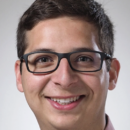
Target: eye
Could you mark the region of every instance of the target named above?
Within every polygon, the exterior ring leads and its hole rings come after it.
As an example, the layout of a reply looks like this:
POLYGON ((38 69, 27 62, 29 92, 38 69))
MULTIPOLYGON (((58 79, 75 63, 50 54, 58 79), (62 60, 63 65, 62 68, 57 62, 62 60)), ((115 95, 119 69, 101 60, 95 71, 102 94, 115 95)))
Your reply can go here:
POLYGON ((85 56, 82 56, 78 57, 77 61, 80 62, 92 62, 94 60, 92 58, 85 56))
POLYGON ((37 61, 34 62, 39 63, 44 63, 47 62, 45 63, 50 62, 54 61, 50 58, 52 57, 46 57, 48 56, 44 57, 46 56, 42 57, 41 57, 35 60, 37 61))

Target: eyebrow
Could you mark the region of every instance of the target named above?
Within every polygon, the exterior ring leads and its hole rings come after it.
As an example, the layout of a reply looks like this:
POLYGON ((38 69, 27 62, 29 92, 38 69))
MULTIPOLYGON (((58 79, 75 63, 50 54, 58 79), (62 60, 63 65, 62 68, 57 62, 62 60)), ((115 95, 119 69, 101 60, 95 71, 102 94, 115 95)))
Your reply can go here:
POLYGON ((73 48, 72 52, 73 51, 95 51, 93 48, 83 47, 79 48, 73 48))
POLYGON ((54 52, 54 50, 53 49, 45 48, 38 48, 40 49, 36 49, 31 52, 45 51, 50 52, 54 52))

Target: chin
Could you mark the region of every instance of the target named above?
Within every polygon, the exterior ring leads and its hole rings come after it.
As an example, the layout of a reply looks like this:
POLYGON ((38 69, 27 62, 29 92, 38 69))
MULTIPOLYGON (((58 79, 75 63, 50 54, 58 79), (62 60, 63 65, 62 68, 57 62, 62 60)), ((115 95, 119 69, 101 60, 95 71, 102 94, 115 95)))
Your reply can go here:
POLYGON ((52 126, 58 130, 76 130, 77 126, 76 128, 76 124, 78 123, 68 122, 63 123, 65 122, 59 124, 59 123, 52 124, 54 125, 52 126))
POLYGON ((69 116, 63 115, 65 116, 54 118, 56 119, 51 122, 51 123, 54 128, 58 130, 76 130, 78 127, 79 122, 77 118, 73 116, 69 116))

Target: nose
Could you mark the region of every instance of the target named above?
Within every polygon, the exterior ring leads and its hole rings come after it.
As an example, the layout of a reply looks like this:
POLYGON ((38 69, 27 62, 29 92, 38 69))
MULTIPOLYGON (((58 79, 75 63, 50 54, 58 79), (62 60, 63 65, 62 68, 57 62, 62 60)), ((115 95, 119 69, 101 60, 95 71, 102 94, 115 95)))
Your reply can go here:
POLYGON ((70 66, 66 58, 62 58, 64 59, 61 59, 60 63, 56 71, 53 72, 52 76, 52 80, 54 84, 60 86, 65 89, 69 88, 78 82, 78 77, 76 73, 78 72, 73 71, 70 66))

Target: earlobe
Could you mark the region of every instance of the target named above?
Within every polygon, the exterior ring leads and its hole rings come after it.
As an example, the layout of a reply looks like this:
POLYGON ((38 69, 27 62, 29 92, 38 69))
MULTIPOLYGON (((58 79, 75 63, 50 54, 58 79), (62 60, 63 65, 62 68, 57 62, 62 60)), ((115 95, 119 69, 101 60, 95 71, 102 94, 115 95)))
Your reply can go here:
POLYGON ((22 81, 21 76, 22 76, 20 72, 20 61, 18 59, 15 64, 15 69, 16 81, 17 87, 20 92, 23 92, 22 81))
POLYGON ((113 90, 116 86, 117 81, 120 69, 120 65, 119 61, 115 58, 113 58, 111 64, 111 66, 109 72, 109 90, 113 90))

